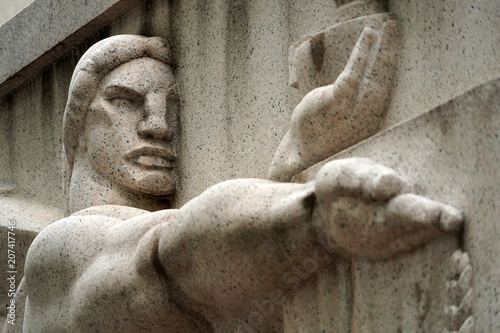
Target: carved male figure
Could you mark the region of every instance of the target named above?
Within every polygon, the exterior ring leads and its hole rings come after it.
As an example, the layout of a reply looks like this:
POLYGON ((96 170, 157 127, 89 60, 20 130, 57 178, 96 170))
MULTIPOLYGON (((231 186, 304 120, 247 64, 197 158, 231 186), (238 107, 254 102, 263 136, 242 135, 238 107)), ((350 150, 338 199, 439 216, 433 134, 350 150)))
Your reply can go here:
MULTIPOLYGON (((149 212, 161 208, 163 200, 174 193, 176 181, 175 171, 177 123, 177 97, 167 44, 160 39, 135 36, 115 36, 97 44, 81 60, 73 77, 65 122, 65 145, 69 159, 69 187, 71 216, 56 222, 39 234, 30 248, 26 261, 25 280, 27 295, 24 332, 237 332, 242 320, 253 310, 251 300, 267 296, 277 288, 289 293, 292 287, 283 283, 282 274, 312 255, 319 245, 332 257, 321 264, 325 267, 336 258, 362 257, 375 260, 388 258, 431 240, 443 232, 455 232, 460 228, 461 214, 451 207, 413 194, 405 194, 406 182, 392 170, 365 159, 353 159, 330 162, 323 167, 314 181, 306 184, 281 183, 259 179, 241 179, 224 182, 211 188, 179 209, 167 209, 149 212), (89 207, 108 203, 116 205, 89 207)), ((257 328, 261 332, 275 332, 280 325, 273 319, 257 328)), ((350 72, 355 73, 357 64, 351 64, 350 72)))

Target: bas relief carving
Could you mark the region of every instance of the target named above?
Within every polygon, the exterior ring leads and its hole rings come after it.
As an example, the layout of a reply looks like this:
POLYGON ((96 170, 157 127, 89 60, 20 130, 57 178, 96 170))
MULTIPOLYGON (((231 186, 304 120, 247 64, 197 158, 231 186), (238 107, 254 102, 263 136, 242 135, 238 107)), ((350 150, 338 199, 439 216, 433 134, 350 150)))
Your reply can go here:
POLYGON ((396 70, 398 45, 398 24, 378 1, 355 1, 348 5, 345 0, 337 11, 337 24, 312 36, 304 36, 291 46, 289 57, 290 77, 289 82, 291 86, 299 90, 303 98, 294 111, 289 130, 278 148, 270 169, 269 178, 288 182, 292 177, 308 167, 329 157, 375 134, 378 130, 390 101, 393 79, 396 70))
MULTIPOLYGON (((169 45, 160 38, 123 35, 109 38, 96 44, 82 57, 74 72, 64 119, 64 140, 67 168, 66 176, 70 216, 54 223, 39 234, 28 252, 24 279, 18 292, 19 305, 25 301, 24 332, 235 332, 246 329, 245 322, 258 302, 279 291, 278 299, 286 298, 298 285, 287 282, 283 275, 310 259, 321 257, 315 269, 300 276, 304 281, 336 261, 357 258, 383 260, 413 249, 447 233, 457 233, 461 228, 462 214, 454 207, 411 193, 411 183, 395 171, 368 159, 354 158, 329 162, 321 168, 313 181, 303 184, 260 179, 240 179, 223 182, 209 189, 179 209, 169 209, 177 184, 176 161, 178 154, 178 100, 169 45)), ((391 85, 380 78, 393 75, 394 51, 389 38, 384 37, 394 26, 389 22, 379 29, 362 27, 346 66, 334 84, 316 89, 310 78, 298 69, 296 85, 306 94, 294 112, 290 130, 278 149, 270 173, 273 180, 289 181, 295 173, 333 154, 339 140, 349 146, 375 133, 379 122, 366 129, 366 117, 381 118, 391 85), (387 62, 377 56, 388 49, 387 62)), ((281 313, 277 311, 252 330, 260 332, 278 332, 283 330, 281 313)), ((12 332, 14 328, 7 325, 6 332, 12 332)))
POLYGON ((450 271, 452 275, 446 283, 449 294, 449 305, 446 309, 446 314, 448 321, 447 329, 443 332, 474 333, 474 320, 472 314, 473 297, 472 280, 472 268, 468 254, 458 249, 452 256, 450 262, 450 271))

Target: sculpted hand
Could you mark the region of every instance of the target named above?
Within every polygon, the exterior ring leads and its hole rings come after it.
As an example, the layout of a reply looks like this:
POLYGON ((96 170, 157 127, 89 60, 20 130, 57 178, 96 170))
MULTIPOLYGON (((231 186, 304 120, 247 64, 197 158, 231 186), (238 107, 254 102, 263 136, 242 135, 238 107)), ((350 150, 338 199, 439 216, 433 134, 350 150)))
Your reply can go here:
POLYGON ((347 258, 360 257, 371 260, 379 260, 386 259, 424 244, 444 233, 456 233, 460 230, 462 222, 462 214, 451 206, 413 194, 405 193, 409 188, 409 184, 393 170, 366 159, 353 158, 329 162, 321 169, 316 178, 315 191, 318 203, 318 213, 313 222, 318 233, 319 241, 326 249, 334 251, 347 258))
POLYGON ((396 22, 389 22, 380 32, 368 27, 363 30, 354 48, 346 67, 333 84, 315 89, 308 93, 297 106, 292 115, 290 128, 277 150, 270 169, 269 178, 280 181, 288 181, 299 172, 314 164, 375 134, 390 99, 396 56, 396 44, 394 40, 397 36, 396 22))

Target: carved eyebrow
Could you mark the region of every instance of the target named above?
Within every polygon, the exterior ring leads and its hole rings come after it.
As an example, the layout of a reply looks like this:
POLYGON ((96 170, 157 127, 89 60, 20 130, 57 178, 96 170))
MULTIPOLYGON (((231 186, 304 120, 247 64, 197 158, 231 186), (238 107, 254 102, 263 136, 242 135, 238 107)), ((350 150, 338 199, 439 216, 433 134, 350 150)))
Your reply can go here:
POLYGON ((130 97, 134 99, 139 99, 143 98, 143 94, 140 92, 132 88, 120 85, 113 84, 108 86, 104 89, 106 96, 111 97, 121 97, 125 96, 130 97))

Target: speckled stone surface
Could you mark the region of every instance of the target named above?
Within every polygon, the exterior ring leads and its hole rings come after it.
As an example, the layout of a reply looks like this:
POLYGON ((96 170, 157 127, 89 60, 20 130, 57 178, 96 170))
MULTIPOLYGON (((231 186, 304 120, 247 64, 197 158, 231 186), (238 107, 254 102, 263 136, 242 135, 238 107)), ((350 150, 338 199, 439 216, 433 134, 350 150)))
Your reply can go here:
MULTIPOLYGON (((226 179, 237 177, 265 177, 274 152, 287 130, 291 113, 300 100, 300 93, 288 87, 288 47, 303 35, 312 35, 335 24, 335 2, 328 0, 312 0, 305 7, 302 1, 263 1, 241 2, 227 1, 203 2, 192 0, 173 2, 157 0, 146 2, 100 32, 98 36, 82 46, 68 48, 73 50, 37 78, 32 71, 24 78, 30 82, 0 102, 0 178, 2 185, 13 186, 24 204, 55 206, 60 210, 53 213, 56 220, 65 206, 66 199, 61 188, 61 123, 71 75, 78 59, 88 47, 103 37, 125 33, 170 37, 173 41, 181 108, 181 184, 175 206, 180 207, 208 187, 226 179)), ((488 0, 475 4, 463 0, 441 1, 390 1, 387 6, 401 25, 402 43, 392 102, 380 127, 384 129, 422 114, 480 84, 500 76, 498 57, 500 50, 499 1, 488 0)), ((496 171, 476 172, 475 162, 496 165, 496 154, 477 155, 473 148, 468 151, 469 160, 457 155, 440 155, 449 172, 441 172, 441 164, 433 162, 433 144, 419 136, 414 149, 431 153, 418 158, 419 165, 430 160, 434 168, 415 167, 409 164, 402 170, 387 158, 387 163, 422 186, 415 191, 463 208, 467 200, 466 215, 472 206, 479 222, 474 224, 466 217, 468 236, 461 246, 470 253, 479 310, 475 309, 477 331, 498 331, 495 313, 498 307, 489 296, 495 293, 496 236, 494 227, 495 213, 484 207, 498 207, 491 180, 496 171), (470 188, 466 195, 454 190, 457 183, 470 188), (455 167, 464 173, 453 173, 455 167)), ((404 321, 378 320, 371 313, 381 308, 372 295, 385 293, 397 296, 405 292, 411 302, 403 307, 391 306, 386 315, 414 314, 415 307, 427 308, 422 292, 430 281, 443 280, 445 273, 432 276, 417 288, 411 289, 413 278, 404 280, 400 276, 412 276, 433 252, 423 248, 417 255, 415 268, 404 257, 376 266, 359 260, 354 267, 361 277, 371 277, 378 289, 357 290, 366 303, 357 303, 361 312, 356 314, 359 330, 368 330, 369 322, 393 329, 404 321), (384 282, 391 271, 398 280, 398 288, 384 282)), ((339 287, 351 282, 350 265, 335 266, 329 275, 317 277, 324 288, 309 286, 300 292, 293 301, 299 312, 287 307, 285 328, 296 329, 301 321, 307 323, 303 331, 310 330, 317 316, 301 317, 296 313, 319 312, 323 327, 339 327, 337 331, 345 332, 354 315, 341 306, 352 304, 352 295, 339 287), (324 298, 311 308, 305 307, 314 297, 315 290, 335 292, 338 297, 324 298), (320 312, 331 308, 340 316, 338 322, 320 312)), ((438 144, 453 145, 452 141, 463 142, 463 147, 474 147, 470 142, 486 142, 495 147, 485 130, 470 123, 470 129, 438 144)), ((265 300, 276 300, 278 305, 284 298, 278 293, 270 293, 245 317, 255 324, 269 308, 265 300)), ((449 127, 438 117, 429 117, 427 126, 445 131, 449 127)), ((375 143, 362 154, 381 160, 375 153, 379 149, 375 143)), ((405 327, 417 331, 419 321, 410 315, 405 327)), ((395 149, 399 147, 399 136, 384 143, 373 141, 395 149)), ((434 267, 446 267, 440 258, 430 258, 434 267)), ((424 323, 439 315, 439 311, 426 313, 424 323)), ((42 36, 48 35, 53 27, 45 25, 47 30, 39 29, 42 36)), ((452 239, 450 247, 443 246, 444 253, 451 255, 452 239)), ((426 311, 419 311, 418 316, 424 317, 426 311)), ((414 156, 408 151, 408 161, 414 156)))
MULTIPOLYGON (((109 332, 162 332, 167 329, 188 332, 228 332, 248 329, 258 332, 281 332, 281 305, 288 300, 295 289, 330 265, 336 257, 378 260, 390 258, 460 228, 461 214, 449 206, 414 195, 401 193, 405 180, 391 170, 364 158, 330 162, 320 171, 315 181, 304 184, 280 183, 259 179, 236 179, 216 185, 177 210, 162 210, 151 213, 119 206, 106 206, 75 213, 50 225, 39 234, 30 248, 26 261, 25 290, 29 304, 24 317, 24 329, 29 332, 66 331, 86 332, 94 329, 109 332), (349 237, 344 237, 345 223, 350 223, 349 237)), ((312 319, 314 306, 306 306, 300 314, 312 319)))
POLYGON ((18 0, 14 1, 8 0, 9 1, 5 1, 0 4, 0 26, 18 13, 24 8, 32 2, 34 1, 32 0, 18 0))
POLYGON ((142 0, 115 0, 97 1, 79 0, 66 3, 49 0, 36 0, 10 20, 0 26, 0 79, 0 96, 6 95, 35 76, 40 74, 44 69, 75 47, 91 37, 104 27, 144 1, 142 0))
MULTIPOLYGON (((473 276, 473 313, 476 332, 493 332, 500 329, 500 315, 495 311, 500 305, 493 292, 498 286, 499 262, 496 253, 500 252, 498 226, 498 190, 500 183, 498 164, 500 145, 500 82, 496 80, 479 87, 427 113, 384 132, 334 157, 338 159, 354 156, 366 156, 392 167, 414 180, 418 193, 452 204, 465 212, 465 230, 461 247, 469 253, 473 276)), ((361 332, 413 331, 434 332, 450 326, 444 311, 447 299, 446 284, 450 274, 448 259, 457 247, 452 243, 447 245, 438 242, 418 252, 393 260, 376 264, 362 261, 351 262, 350 281, 356 281, 352 302, 357 304, 351 322, 351 329, 361 332), (428 311, 424 317, 418 314, 421 304, 417 301, 425 294, 429 297, 428 311), (438 253, 446 254, 443 258, 438 253)), ((297 180, 313 179, 321 164, 304 172, 297 180)), ((320 299, 330 292, 317 283, 315 296, 320 299)), ((335 270, 324 278, 335 278, 335 270)), ((306 288, 315 289, 314 285, 306 288)))
MULTIPOLYGON (((56 208, 27 200, 21 196, 14 194, 3 194, 0 198, 0 226, 2 230, 2 236, 6 241, 0 244, 0 252, 4 253, 7 260, 8 250, 14 250, 16 254, 13 262, 9 262, 5 260, 0 262, 0 277, 4 282, 9 276, 8 271, 16 271, 16 286, 19 282, 24 274, 24 266, 26 254, 31 243, 38 233, 45 227, 52 223, 56 219, 62 218, 64 216, 60 210, 56 208), (8 236, 10 236, 11 243, 8 242, 8 236), (13 232, 7 235, 7 230, 13 232), (14 265, 9 268, 9 264, 14 265), (9 226, 14 228, 8 229, 9 226)), ((8 305, 10 284, 1 283, 0 286, 0 302, 8 305)), ((1 316, 5 316, 8 310, 3 306, 0 313, 1 316)))
MULTIPOLYGON (((28 74, 23 74, 24 80, 32 80, 17 90, 14 94, 3 98, 0 103, 0 193, 2 224, 0 235, 6 241, 3 246, 7 246, 7 224, 9 220, 16 220, 19 226, 18 249, 17 257, 21 266, 24 260, 29 243, 39 231, 51 221, 56 220, 67 213, 67 198, 62 187, 62 122, 71 76, 78 60, 86 50, 103 36, 120 32, 137 33, 141 31, 148 34, 165 36, 169 24, 163 19, 168 12, 167 5, 157 0, 131 10, 130 15, 117 20, 96 36, 74 49, 75 45, 71 43, 71 37, 55 47, 57 58, 71 50, 71 52, 54 65, 41 73, 32 71, 28 74), (151 11, 147 16, 145 11, 151 11)), ((106 11, 96 19, 100 25, 91 25, 79 30, 82 34, 78 36, 85 39, 116 18, 115 14, 126 7, 111 6, 113 13, 106 11)), ((57 31, 51 31, 51 26, 46 26, 48 31, 41 29, 37 32, 46 37, 57 31)), ((20 268, 16 277, 16 286, 21 280, 24 270, 20 268)), ((34 52, 44 52, 36 49, 41 43, 33 43, 30 50, 34 52)), ((8 262, 6 260, 1 262, 3 273, 8 262)), ((9 288, 9 283, 2 283, 2 291, 9 288)), ((6 293, 2 293, 2 302, 8 301, 6 293)), ((120 6, 132 3, 128 1, 119 1, 120 6)), ((57 15, 55 11, 47 15, 57 15)), ((14 48, 11 52, 20 52, 14 48)), ((75 7, 80 2, 74 2, 75 7)), ((68 12, 64 15, 74 15, 68 12)), ((5 309, 0 313, 5 315, 5 309)))
MULTIPOLYGON (((167 40, 133 35, 116 35, 93 45, 80 59, 73 74, 63 122, 63 134, 70 216, 48 226, 35 238, 27 254, 24 278, 17 296, 18 306, 26 304, 23 320, 23 330, 29 332, 65 331, 86 332, 93 330, 111 332, 162 332, 166 330, 192 332, 227 332, 247 328, 260 332, 277 332, 283 329, 281 306, 299 285, 330 265, 334 259, 351 260, 359 258, 376 261, 386 260, 448 234, 456 234, 462 225, 462 213, 452 207, 411 193, 409 183, 393 170, 367 159, 357 158, 330 162, 323 166, 313 181, 304 184, 282 183, 252 178, 231 180, 215 185, 178 209, 163 209, 158 200, 175 195, 178 127, 178 95, 172 68, 171 51, 167 40), (299 262, 302 268, 300 277, 291 275, 293 283, 283 277, 294 270, 299 262), (286 299, 275 305, 267 298, 278 291, 286 299), (256 308, 269 307, 268 313, 254 312, 256 308)), ((19 331, 21 317, 17 327, 7 320, 6 332, 19 331)), ((363 80, 357 76, 350 81, 363 80)))
POLYGON ((390 1, 389 7, 402 25, 402 33, 399 69, 396 79, 396 92, 388 112, 386 126, 391 126, 434 108, 447 101, 456 97, 480 84, 500 77, 500 63, 498 59, 498 51, 500 47, 500 2, 492 0, 473 3, 461 0, 442 1, 424 0, 422 1, 390 1))
POLYGON ((141 209, 156 210, 169 207, 169 198, 174 196, 177 186, 177 166, 179 133, 178 108, 179 104, 177 88, 172 70, 173 61, 170 45, 166 40, 157 37, 149 38, 133 35, 117 35, 93 45, 79 61, 73 74, 63 120, 64 164, 65 191, 68 197, 68 208, 70 213, 92 206, 111 204, 136 207, 141 209))
POLYGON ((375 1, 355 2, 345 4, 337 10, 337 24, 310 37, 306 36, 300 39, 290 47, 289 62, 289 83, 304 96, 293 112, 289 130, 280 144, 274 156, 268 178, 281 181, 290 181, 293 176, 310 166, 375 134, 378 130, 391 99, 394 75, 397 63, 399 28, 398 24, 384 8, 378 8, 379 3, 375 1))
MULTIPOLYGON (((61 148, 60 126, 72 72, 79 57, 93 43, 106 36, 124 33, 169 37, 173 41, 181 106, 180 116, 182 129, 180 166, 182 185, 177 197, 178 207, 215 183, 234 177, 266 177, 274 153, 287 130, 291 114, 301 97, 297 90, 289 87, 288 47, 304 35, 311 35, 335 25, 335 2, 328 0, 313 0, 306 7, 299 1, 254 2, 238 6, 222 1, 212 5, 189 0, 169 5, 162 0, 148 2, 112 24, 95 39, 61 59, 42 76, 36 77, 11 98, 2 100, 2 131, 16 139, 2 142, 0 152, 11 151, 11 155, 1 155, 1 170, 16 170, 12 177, 19 188, 40 201, 64 207, 60 188, 60 164, 57 158, 47 159, 32 152, 44 151, 46 156, 56 157, 61 148), (37 121, 40 116, 43 120, 46 133, 37 121), (33 166, 42 168, 39 176, 33 166), (25 136, 25 132, 35 132, 34 136, 25 136), (8 159, 19 160, 11 164, 8 159), (32 186, 41 183, 45 186, 32 186)), ((386 128, 438 105, 481 83, 500 76, 500 70, 495 54, 500 53, 498 14, 499 3, 494 0, 486 1, 474 9, 464 1, 424 1, 389 1, 388 6, 401 25, 401 50, 392 101, 380 128, 386 128)))

